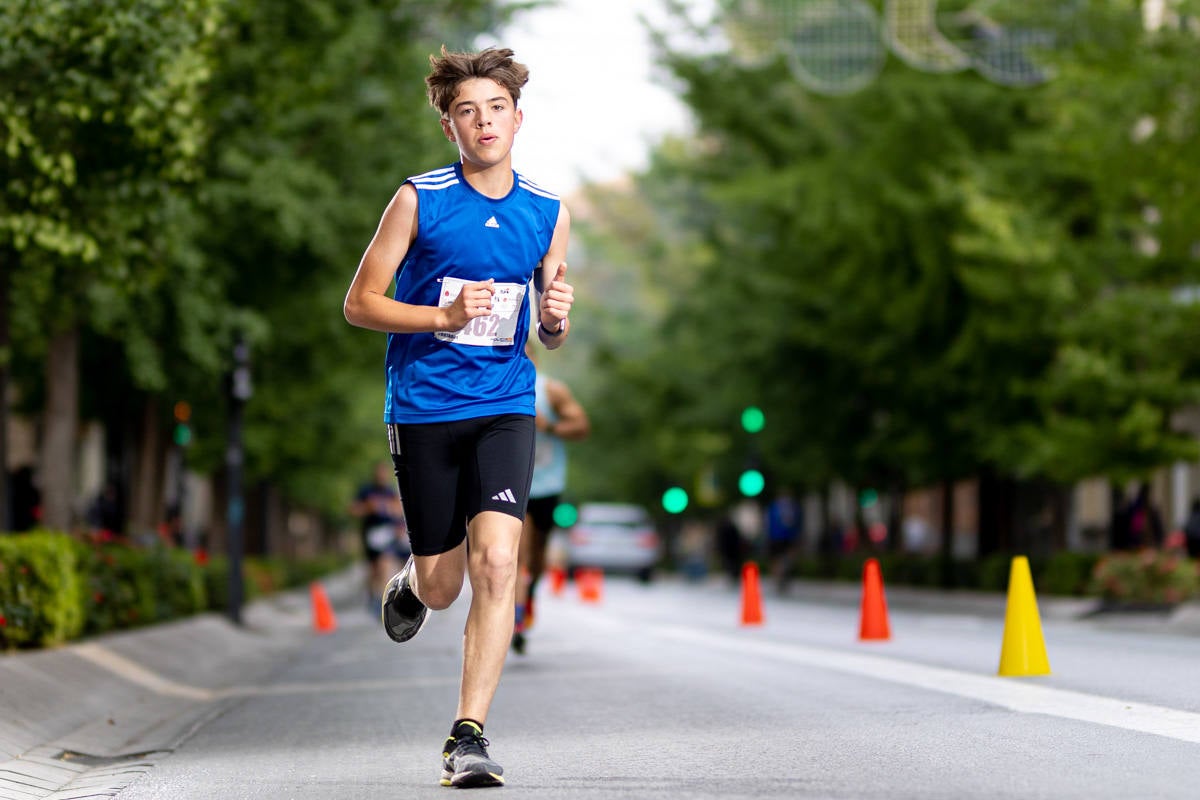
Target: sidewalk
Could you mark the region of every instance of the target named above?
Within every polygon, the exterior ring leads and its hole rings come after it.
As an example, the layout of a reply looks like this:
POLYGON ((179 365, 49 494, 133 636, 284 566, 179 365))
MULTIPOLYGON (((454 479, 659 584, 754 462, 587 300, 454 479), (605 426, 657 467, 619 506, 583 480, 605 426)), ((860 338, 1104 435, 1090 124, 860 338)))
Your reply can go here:
MULTIPOLYGON (((80 797, 80 777, 103 782, 105 772, 148 770, 152 756, 172 749, 194 729, 237 699, 228 689, 264 680, 314 633, 308 586, 254 601, 245 607, 240 628, 215 612, 136 630, 119 632, 49 650, 0 654, 0 800, 80 797)), ((321 580, 334 606, 361 605, 362 568, 355 567, 321 580)))

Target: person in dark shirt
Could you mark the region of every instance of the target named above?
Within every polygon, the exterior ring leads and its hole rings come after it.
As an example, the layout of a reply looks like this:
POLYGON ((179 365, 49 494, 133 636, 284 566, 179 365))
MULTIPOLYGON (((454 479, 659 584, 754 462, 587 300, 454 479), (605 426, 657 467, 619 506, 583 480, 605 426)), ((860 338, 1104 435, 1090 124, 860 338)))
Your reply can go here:
POLYGON ((351 515, 360 520, 360 534, 368 570, 367 584, 369 609, 376 614, 381 602, 383 589, 390 577, 408 555, 406 527, 400 495, 389 462, 381 461, 376 464, 372 481, 361 487, 349 509, 351 515))

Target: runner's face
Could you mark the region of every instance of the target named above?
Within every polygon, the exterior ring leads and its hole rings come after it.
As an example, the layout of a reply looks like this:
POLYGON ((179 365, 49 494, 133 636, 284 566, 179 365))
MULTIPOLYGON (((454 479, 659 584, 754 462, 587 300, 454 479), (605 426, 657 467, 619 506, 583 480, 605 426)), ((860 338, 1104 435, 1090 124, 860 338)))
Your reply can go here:
POLYGON ((507 89, 490 78, 471 78, 462 82, 443 122, 444 131, 450 140, 457 144, 464 159, 482 167, 492 166, 503 162, 510 154, 515 135, 521 124, 522 112, 517 108, 507 89))

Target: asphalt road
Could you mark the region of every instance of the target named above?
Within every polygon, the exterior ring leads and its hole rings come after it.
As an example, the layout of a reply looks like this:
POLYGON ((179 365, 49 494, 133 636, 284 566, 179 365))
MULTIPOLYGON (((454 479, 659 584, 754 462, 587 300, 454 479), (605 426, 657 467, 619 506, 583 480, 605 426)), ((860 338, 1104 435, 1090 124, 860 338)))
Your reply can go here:
MULTIPOLYGON (((1126 620, 1074 620, 1043 612, 1043 631, 1053 673, 1045 677, 1001 678, 996 675, 1004 624, 1000 607, 945 598, 908 603, 899 591, 891 601, 889 642, 859 642, 854 590, 809 586, 783 599, 767 593, 762 626, 742 627, 737 587, 664 581, 650 586, 609 578, 599 603, 583 602, 571 584, 557 597, 545 585, 527 656, 511 656, 487 726, 491 754, 507 771, 503 796, 513 798, 946 798, 1195 798, 1200 784, 1200 638, 1126 620)), ((454 712, 458 677, 458 650, 466 604, 464 597, 404 646, 390 642, 361 607, 340 608, 336 633, 308 635, 277 673, 225 689, 219 702, 173 750, 149 757, 117 795, 122 800, 245 798, 323 800, 444 798, 452 790, 438 786, 440 747, 454 712)))

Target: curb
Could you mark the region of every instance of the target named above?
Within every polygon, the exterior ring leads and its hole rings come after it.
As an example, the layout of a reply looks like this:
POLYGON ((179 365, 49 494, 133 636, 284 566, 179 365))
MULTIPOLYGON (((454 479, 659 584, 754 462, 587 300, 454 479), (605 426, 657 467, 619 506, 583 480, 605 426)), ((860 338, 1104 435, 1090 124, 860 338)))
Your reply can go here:
MULTIPOLYGON (((1043 620, 1089 624, 1105 627, 1182 635, 1200 635, 1200 601, 1193 600, 1171 607, 1158 607, 1143 611, 1113 608, 1100 599, 1092 597, 1062 597, 1042 594, 1036 597, 1039 613, 1043 620)), ((969 615, 1004 620, 1008 596, 1004 593, 957 590, 940 590, 898 585, 885 587, 886 597, 890 608, 949 614, 969 615)), ((777 597, 808 602, 842 605, 858 605, 861 599, 861 586, 848 582, 795 579, 788 590, 777 597)))

